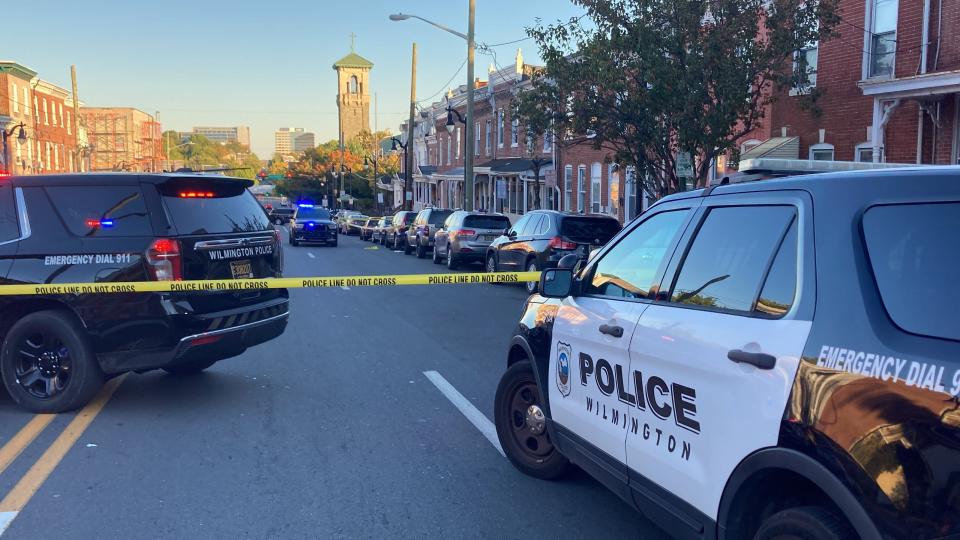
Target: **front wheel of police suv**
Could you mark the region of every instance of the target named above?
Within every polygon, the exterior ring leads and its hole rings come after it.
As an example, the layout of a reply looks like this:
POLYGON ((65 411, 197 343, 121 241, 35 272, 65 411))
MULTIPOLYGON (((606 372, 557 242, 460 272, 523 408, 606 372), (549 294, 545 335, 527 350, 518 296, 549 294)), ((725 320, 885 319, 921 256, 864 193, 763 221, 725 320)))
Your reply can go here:
POLYGON ((530 362, 522 361, 514 364, 505 372, 498 386, 495 399, 495 423, 499 440, 506 455, 513 465, 526 474, 539 478, 550 480, 562 477, 571 467, 570 462, 554 447, 546 427, 546 420, 542 409, 543 405, 530 362))
POLYGON ((17 404, 35 413, 57 413, 76 409, 86 404, 103 385, 105 377, 90 346, 84 337, 83 330, 72 314, 59 311, 39 311, 23 317, 11 327, 0 349, 0 374, 6 389, 17 404))

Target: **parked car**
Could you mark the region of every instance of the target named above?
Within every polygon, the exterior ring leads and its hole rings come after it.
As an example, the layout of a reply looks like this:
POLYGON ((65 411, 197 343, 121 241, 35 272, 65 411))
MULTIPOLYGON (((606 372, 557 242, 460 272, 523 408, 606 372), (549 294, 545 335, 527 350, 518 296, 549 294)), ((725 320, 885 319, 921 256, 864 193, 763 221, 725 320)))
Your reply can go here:
POLYGON ((416 253, 417 258, 425 258, 428 251, 432 251, 434 243, 434 236, 437 230, 453 212, 453 210, 440 209, 436 208, 427 208, 420 211, 416 217, 411 227, 408 228, 406 235, 406 242, 404 250, 405 254, 416 253))
POLYGON ((369 218, 364 215, 354 215, 346 220, 346 230, 345 234, 349 236, 354 235, 360 235, 361 232, 366 223, 369 218))
POLYGON ((348 222, 352 217, 360 215, 360 213, 356 211, 350 210, 340 210, 337 215, 335 220, 338 224, 339 232, 342 234, 347 234, 348 228, 348 222))
POLYGON ((267 213, 271 222, 280 225, 285 225, 289 223, 295 213, 295 209, 290 207, 275 207, 267 213))
POLYGON ((369 217, 361 228, 360 233, 360 240, 368 241, 372 239, 373 230, 375 229, 381 218, 379 217, 369 217))
POLYGON ((508 217, 502 214, 460 211, 455 211, 447 218, 444 224, 435 234, 435 243, 433 253, 433 262, 438 265, 445 260, 449 269, 453 270, 463 263, 478 262, 483 263, 490 244, 506 230, 510 228, 511 223, 508 217))
POLYGON ((336 224, 331 218, 328 210, 308 204, 299 205, 292 221, 289 236, 289 243, 293 246, 297 246, 301 243, 322 243, 336 247, 338 243, 338 237, 336 224))
POLYGON ((391 247, 395 250, 402 250, 405 244, 406 234, 407 229, 411 226, 416 217, 417 213, 410 211, 400 211, 395 214, 389 226, 385 229, 384 238, 384 244, 391 247))
POLYGON ((544 271, 538 293, 529 298, 512 339, 494 404, 494 421, 505 456, 522 472, 539 478, 558 479, 575 463, 676 538, 932 539, 960 538, 960 327, 956 311, 960 296, 956 282, 960 253, 954 231, 960 230, 960 167, 932 167, 837 173, 718 186, 666 197, 644 212, 579 272, 561 268, 544 271))
MULTIPOLYGON (((536 210, 526 214, 518 220, 516 224, 492 242, 486 253, 486 268, 488 272, 509 271, 538 271, 549 268, 555 268, 560 259, 569 254, 576 254, 583 259, 587 258, 591 251, 605 245, 622 227, 615 218, 609 216, 573 214, 549 210, 536 210)), ((527 283, 528 293, 536 291, 536 282, 527 283)))
POLYGON ((384 245, 385 229, 391 224, 393 216, 381 217, 378 221, 372 232, 371 241, 384 245))
MULTIPOLYGON (((0 285, 27 284, 54 286, 66 283, 95 283, 105 288, 114 282, 135 282, 197 280, 240 280, 281 277, 283 258, 279 235, 248 188, 254 184, 249 180, 197 174, 88 174, 11 177, 0 182, 0 285)), ((182 292, 59 293, 0 296, 0 378, 15 402, 30 411, 53 413, 82 407, 109 378, 125 372, 162 369, 177 375, 193 374, 281 335, 287 325, 289 297, 286 288, 215 292, 186 289, 182 292)))

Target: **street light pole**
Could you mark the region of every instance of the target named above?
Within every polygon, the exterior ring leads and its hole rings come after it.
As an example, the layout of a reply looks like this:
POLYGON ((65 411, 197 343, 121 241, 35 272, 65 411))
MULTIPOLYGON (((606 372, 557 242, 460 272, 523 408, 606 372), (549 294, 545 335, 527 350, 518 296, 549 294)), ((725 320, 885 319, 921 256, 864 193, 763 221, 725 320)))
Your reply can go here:
POLYGON ((407 141, 404 147, 405 155, 405 164, 406 172, 404 194, 404 208, 408 210, 412 210, 413 201, 412 192, 412 183, 413 153, 407 151, 407 147, 413 144, 415 133, 415 128, 416 86, 417 52, 417 45, 415 41, 412 46, 411 84, 407 141))
POLYGON ((473 172, 474 164, 475 133, 474 124, 474 103, 475 83, 474 68, 475 46, 475 0, 469 0, 468 28, 467 37, 468 46, 467 67, 467 83, 466 138, 466 151, 464 164, 465 184, 465 210, 474 211, 474 176, 473 172))

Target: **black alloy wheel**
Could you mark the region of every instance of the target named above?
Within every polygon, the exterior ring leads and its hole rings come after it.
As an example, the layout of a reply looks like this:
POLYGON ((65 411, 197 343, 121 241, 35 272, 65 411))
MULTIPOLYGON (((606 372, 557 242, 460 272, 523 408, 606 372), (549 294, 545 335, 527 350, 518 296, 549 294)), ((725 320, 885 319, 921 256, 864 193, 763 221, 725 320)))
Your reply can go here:
POLYGON ((501 379, 497 389, 495 400, 495 422, 499 440, 504 451, 510 461, 522 472, 541 479, 557 479, 569 471, 570 463, 553 445, 546 424, 546 418, 533 370, 529 361, 522 361, 511 365, 501 379))
POLYGON ((71 410, 86 404, 103 384, 104 376, 94 355, 85 338, 85 331, 71 314, 58 311, 41 311, 24 316, 11 327, 0 351, 0 374, 9 393, 18 404, 34 412, 61 412, 71 410))
POLYGON ((422 259, 426 257, 426 248, 422 245, 422 241, 418 240, 417 242, 416 249, 416 257, 420 259, 422 259))
POLYGON ((437 245, 436 242, 432 251, 432 260, 433 264, 439 264, 443 261, 442 260, 439 255, 439 250, 437 245))

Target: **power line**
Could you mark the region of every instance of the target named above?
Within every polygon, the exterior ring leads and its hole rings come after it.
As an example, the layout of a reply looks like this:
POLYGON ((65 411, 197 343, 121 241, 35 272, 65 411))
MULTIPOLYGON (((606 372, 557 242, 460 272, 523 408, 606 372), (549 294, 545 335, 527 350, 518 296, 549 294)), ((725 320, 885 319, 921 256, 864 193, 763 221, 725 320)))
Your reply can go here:
POLYGON ((458 69, 443 86, 440 90, 428 97, 417 101, 417 104, 428 102, 448 88, 453 81, 460 73, 464 67, 467 63, 467 59, 465 59, 458 69))

